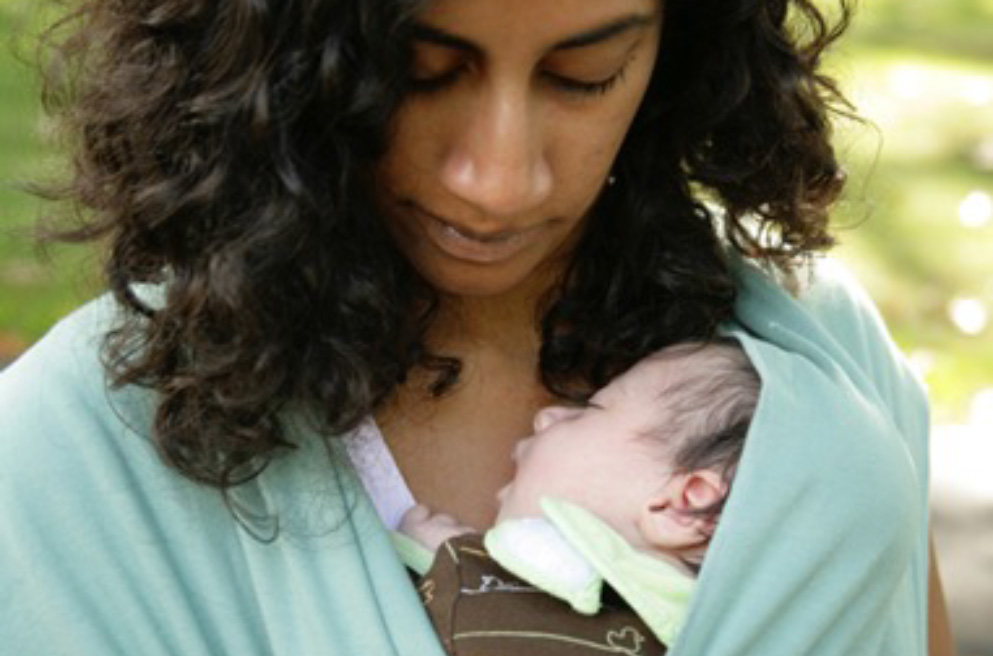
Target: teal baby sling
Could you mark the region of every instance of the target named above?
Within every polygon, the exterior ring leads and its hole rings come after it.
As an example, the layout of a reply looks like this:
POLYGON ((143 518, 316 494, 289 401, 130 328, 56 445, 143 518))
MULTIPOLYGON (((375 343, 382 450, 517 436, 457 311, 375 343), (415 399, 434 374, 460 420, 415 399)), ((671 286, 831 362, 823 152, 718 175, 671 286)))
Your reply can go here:
MULTIPOLYGON (((298 428, 300 448, 277 462, 235 496, 240 523, 216 492, 193 485, 162 465, 149 438, 154 398, 142 389, 108 390, 98 356, 101 335, 113 324, 116 308, 104 297, 65 319, 0 377, 0 652, 25 656, 219 656, 438 656, 442 653, 409 578, 362 488, 321 439, 298 428)), ((741 340, 763 379, 762 396, 735 484, 671 656, 731 655, 918 656, 926 653, 927 545, 927 407, 922 389, 895 348, 870 302, 837 266, 825 260, 795 298, 752 265, 736 264, 740 293, 735 323, 726 330, 741 340)))

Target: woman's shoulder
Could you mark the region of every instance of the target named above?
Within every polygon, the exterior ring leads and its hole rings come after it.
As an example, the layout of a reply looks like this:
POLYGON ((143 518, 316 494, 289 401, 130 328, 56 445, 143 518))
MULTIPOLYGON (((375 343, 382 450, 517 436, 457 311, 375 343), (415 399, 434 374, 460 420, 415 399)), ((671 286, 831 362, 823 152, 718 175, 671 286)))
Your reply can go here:
POLYGON ((880 395, 885 403, 902 416, 914 415, 915 431, 925 430, 928 419, 926 395, 922 382, 891 335, 877 307, 864 287, 842 262, 830 257, 819 257, 795 273, 794 279, 789 280, 749 263, 738 261, 733 265, 740 292, 735 311, 735 320, 750 332, 785 349, 805 355, 825 367, 834 367, 864 391, 880 395))
POLYGON ((842 342, 850 349, 864 348, 884 344, 891 351, 898 351, 878 308, 866 289, 848 267, 840 260, 830 257, 821 257, 813 261, 801 271, 797 292, 797 299, 834 337, 842 342))
POLYGON ((101 467, 106 471, 108 462, 124 457, 123 451, 153 452, 146 440, 136 439, 135 434, 146 434, 152 414, 152 396, 142 389, 113 390, 100 357, 104 335, 115 326, 120 315, 116 303, 107 295, 86 304, 59 322, 42 338, 0 374, 0 474, 0 484, 32 487, 56 477, 61 485, 68 486, 88 468, 101 467))
POLYGON ((771 323, 786 320, 799 323, 812 320, 832 334, 844 340, 852 340, 854 329, 871 327, 873 334, 861 337, 888 340, 888 335, 877 308, 864 288, 840 260, 825 255, 811 260, 788 275, 739 258, 732 260, 732 270, 737 282, 740 295, 736 310, 752 321, 771 323), (803 312, 795 312, 796 307, 802 308, 803 312))
POLYGON ((85 402, 88 409, 94 409, 93 401, 107 390, 106 377, 100 354, 104 335, 114 326, 118 312, 116 305, 109 296, 102 296, 84 305, 60 321, 45 335, 0 374, 0 398, 5 411, 0 418, 5 443, 14 428, 55 412, 73 410, 79 402, 85 402))
MULTIPOLYGON (((115 304, 109 296, 102 296, 83 305, 59 321, 41 338, 0 373, 0 397, 5 400, 4 407, 13 410, 28 405, 27 400, 33 398, 39 400, 46 398, 47 384, 56 383, 60 388, 71 387, 79 382, 81 377, 91 378, 96 372, 91 365, 99 362, 99 354, 102 337, 113 324, 113 319, 116 313, 115 304)), ((11 413, 7 412, 3 416, 9 420, 11 413)))
MULTIPOLYGON (((82 306, 62 320, 0 375, 0 499, 41 516, 51 516, 49 500, 51 490, 59 490, 66 502, 61 505, 76 507, 111 490, 115 499, 126 489, 129 495, 156 498, 153 504, 158 510, 180 498, 191 497, 182 503, 196 505, 209 498, 208 506, 223 505, 223 496, 180 475, 163 461, 154 428, 160 397, 155 390, 138 385, 114 385, 102 358, 106 334, 121 325, 124 309, 108 294, 82 306)), ((328 479, 333 463, 322 435, 312 430, 305 418, 287 414, 287 428, 296 447, 276 458, 256 480, 257 486, 243 486, 239 500, 246 508, 255 504, 294 509, 293 491, 308 485, 316 498, 319 490, 337 505, 338 487, 347 483, 328 479), (264 500, 253 498, 264 488, 264 500)), ((337 508, 334 522, 341 519, 337 508)))
MULTIPOLYGON (((181 476, 162 462, 151 431, 157 402, 156 392, 136 386, 112 387, 100 358, 105 333, 119 324, 120 310, 109 296, 91 302, 63 320, 8 369, 0 373, 0 577, 0 643, 21 654, 73 653, 261 653, 289 653, 299 646, 298 616, 333 618, 316 642, 333 652, 346 624, 332 620, 348 613, 326 606, 340 600, 342 606, 367 593, 365 576, 354 577, 368 554, 357 547, 359 529, 370 533, 378 528, 368 508, 357 503, 349 481, 329 464, 329 453, 317 439, 301 444, 253 480, 225 495, 181 476), (349 592, 327 596, 333 584, 349 592), (280 584, 293 576, 293 586, 280 584)), ((384 562, 385 541, 377 537, 376 563, 384 562)))
MULTIPOLYGON (((736 327, 764 382, 759 415, 769 423, 795 422, 794 430, 803 430, 810 444, 834 453, 836 465, 878 482, 884 463, 900 481, 914 480, 918 496, 926 495, 930 411, 924 384, 891 336, 876 306, 854 276, 839 262, 825 257, 799 273, 799 284, 790 290, 779 278, 749 264, 738 268, 740 293, 736 308, 736 327), (912 471, 902 471, 900 463, 911 463, 912 471), (824 439, 812 439, 815 434, 823 435, 824 439)), ((829 454, 821 453, 822 462, 827 462, 829 454)))

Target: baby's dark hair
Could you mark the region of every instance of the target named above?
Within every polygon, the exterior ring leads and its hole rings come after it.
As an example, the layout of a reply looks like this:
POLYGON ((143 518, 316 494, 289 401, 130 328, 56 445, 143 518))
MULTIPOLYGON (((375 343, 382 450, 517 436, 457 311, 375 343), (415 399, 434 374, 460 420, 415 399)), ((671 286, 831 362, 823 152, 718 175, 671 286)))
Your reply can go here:
MULTIPOLYGON (((731 339, 718 339, 707 343, 682 343, 662 350, 652 357, 684 360, 677 374, 660 394, 660 398, 666 411, 664 429, 668 440, 676 439, 671 455, 677 474, 702 469, 716 470, 730 487, 743 451, 746 436, 757 406, 761 384, 758 374, 738 342, 731 339)), ((723 500, 702 510, 704 515, 716 518, 725 504, 723 500)))
MULTIPOLYGON (((673 473, 677 474, 706 469, 717 471, 726 485, 726 492, 717 502, 691 512, 708 520, 708 534, 712 533, 722 512, 742 454, 747 433, 758 403, 762 380, 738 341, 726 338, 717 338, 708 342, 685 342, 668 347, 649 357, 665 360, 681 360, 675 374, 658 394, 665 419, 660 426, 666 443, 675 441, 667 455, 674 465, 673 473)), ((695 577, 702 567, 703 554, 679 558, 695 577)))

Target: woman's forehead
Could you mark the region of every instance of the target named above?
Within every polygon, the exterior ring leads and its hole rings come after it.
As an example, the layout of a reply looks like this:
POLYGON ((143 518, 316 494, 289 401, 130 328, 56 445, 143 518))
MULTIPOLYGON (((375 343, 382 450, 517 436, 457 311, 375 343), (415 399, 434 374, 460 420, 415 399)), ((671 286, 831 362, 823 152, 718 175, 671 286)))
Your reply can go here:
POLYGON ((622 32, 641 29, 657 22, 661 4, 660 0, 434 0, 425 5, 417 20, 423 25, 471 44, 482 50, 493 50, 516 43, 526 43, 535 47, 548 49, 581 45, 600 36, 603 30, 622 32))

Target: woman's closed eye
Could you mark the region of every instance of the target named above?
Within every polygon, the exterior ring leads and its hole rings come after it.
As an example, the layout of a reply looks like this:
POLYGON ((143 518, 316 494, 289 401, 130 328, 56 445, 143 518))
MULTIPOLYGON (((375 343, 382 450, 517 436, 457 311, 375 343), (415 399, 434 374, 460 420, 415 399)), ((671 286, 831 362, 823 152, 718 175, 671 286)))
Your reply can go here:
POLYGON ((440 73, 427 74, 413 74, 410 80, 411 86, 414 91, 424 93, 428 93, 441 90, 453 85, 464 72, 465 64, 461 64, 440 73))
MULTIPOLYGON (((539 73, 540 79, 556 90, 572 95, 591 96, 605 95, 623 78, 628 65, 626 61, 621 67, 606 77, 595 79, 581 79, 546 70, 539 73)), ((441 91, 456 84, 465 75, 473 72, 474 66, 470 61, 463 61, 442 70, 429 72, 419 72, 416 68, 426 68, 416 66, 410 81, 413 91, 427 93, 441 91)))
POLYGON ((441 89, 454 83, 467 69, 472 63, 470 56, 457 49, 431 43, 423 43, 414 46, 411 53, 411 60, 410 81, 414 90, 428 92, 441 89))
POLYGON ((544 77, 552 84, 566 92, 588 95, 603 95, 612 89, 616 84, 622 80, 627 67, 626 64, 608 77, 597 80, 582 80, 564 76, 550 72, 543 73, 544 77))

